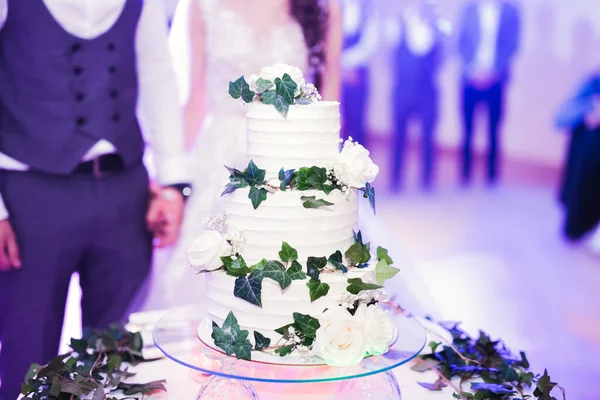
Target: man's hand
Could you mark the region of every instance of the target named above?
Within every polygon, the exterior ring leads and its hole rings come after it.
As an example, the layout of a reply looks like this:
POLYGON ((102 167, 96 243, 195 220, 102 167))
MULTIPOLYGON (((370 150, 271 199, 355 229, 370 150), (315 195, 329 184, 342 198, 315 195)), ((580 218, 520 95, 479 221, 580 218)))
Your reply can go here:
POLYGON ((600 127, 600 95, 595 95, 593 98, 593 109, 588 113, 584 116, 585 123, 588 129, 592 130, 600 127))
POLYGON ((184 200, 182 194, 175 189, 171 188, 162 188, 153 184, 150 189, 151 193, 151 200, 146 219, 148 228, 154 234, 154 246, 160 248, 168 247, 176 243, 183 218, 184 206, 184 200))
POLYGON ((21 269, 21 262, 19 250, 17 243, 16 237, 9 220, 5 219, 0 221, 0 271, 5 272, 9 271, 12 269, 21 269))

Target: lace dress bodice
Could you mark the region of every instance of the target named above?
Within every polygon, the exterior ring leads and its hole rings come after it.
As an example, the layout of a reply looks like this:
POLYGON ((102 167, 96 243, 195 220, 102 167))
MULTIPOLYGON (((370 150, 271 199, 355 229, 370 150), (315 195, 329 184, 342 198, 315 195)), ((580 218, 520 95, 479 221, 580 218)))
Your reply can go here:
POLYGON ((243 108, 228 95, 228 83, 242 75, 247 77, 253 74, 258 74, 263 67, 279 63, 283 63, 296 66, 306 73, 308 53, 301 28, 291 16, 285 19, 285 23, 267 30, 263 28, 258 29, 251 15, 243 15, 238 11, 218 0, 198 0, 201 4, 205 19, 206 39, 206 91, 209 114, 232 117, 236 116, 243 117, 243 108))

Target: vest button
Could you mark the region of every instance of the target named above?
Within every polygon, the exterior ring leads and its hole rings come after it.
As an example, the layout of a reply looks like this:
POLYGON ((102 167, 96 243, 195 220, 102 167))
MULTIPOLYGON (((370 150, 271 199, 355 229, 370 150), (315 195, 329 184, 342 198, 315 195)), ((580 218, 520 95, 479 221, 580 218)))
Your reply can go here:
POLYGON ((115 50, 115 44, 112 42, 111 42, 107 45, 107 49, 112 52, 113 51, 115 50))
POLYGON ((76 119, 76 125, 81 127, 82 126, 86 124, 86 119, 83 117, 81 116, 76 119))
POLYGON ((83 68, 80 66, 78 65, 73 68, 73 73, 78 76, 79 74, 80 76, 83 72, 83 68))
POLYGON ((75 53, 81 50, 82 49, 82 45, 80 43, 76 43, 71 46, 71 52, 74 53, 75 53))
POLYGON ((120 121, 120 115, 118 113, 114 113, 112 117, 112 121, 115 122, 115 123, 120 121))
POLYGON ((108 72, 111 74, 115 74, 116 72, 116 66, 112 65, 108 67, 108 72))
POLYGON ((82 102, 85 98, 85 94, 81 92, 78 92, 75 97, 78 102, 82 102))
POLYGON ((110 97, 113 99, 117 99, 119 96, 119 91, 116 89, 112 89, 110 92, 110 97))

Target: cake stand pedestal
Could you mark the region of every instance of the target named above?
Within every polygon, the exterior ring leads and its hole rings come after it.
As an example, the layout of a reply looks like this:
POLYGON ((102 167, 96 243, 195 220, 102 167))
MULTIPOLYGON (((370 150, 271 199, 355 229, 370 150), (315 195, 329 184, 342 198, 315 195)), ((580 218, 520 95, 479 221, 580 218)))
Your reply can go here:
POLYGON ((304 398, 313 400, 322 399, 352 399, 401 400, 401 392, 392 370, 410 361, 422 351, 426 343, 426 332, 417 321, 407 316, 390 313, 398 329, 398 337, 385 355, 365 358, 359 365, 348 367, 335 367, 324 365, 304 364, 282 364, 282 359, 274 357, 274 363, 238 360, 212 348, 198 338, 198 327, 207 317, 204 306, 197 306, 174 309, 161 318, 156 325, 153 334, 155 344, 169 359, 192 370, 212 376, 203 385, 196 398, 200 400, 242 400, 259 399, 259 391, 278 393, 278 398, 304 398), (288 390, 291 394, 285 395, 288 390))

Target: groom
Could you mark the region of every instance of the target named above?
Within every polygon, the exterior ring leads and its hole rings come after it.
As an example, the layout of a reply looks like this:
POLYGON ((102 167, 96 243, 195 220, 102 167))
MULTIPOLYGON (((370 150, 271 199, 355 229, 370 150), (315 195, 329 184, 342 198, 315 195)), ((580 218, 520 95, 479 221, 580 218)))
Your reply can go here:
POLYGON ((158 2, 135 0, 0 0, 0 342, 0 400, 14 400, 31 362, 45 363, 57 354, 69 281, 72 274, 78 272, 83 295, 81 302, 84 326, 103 327, 122 318, 149 271, 152 251, 152 236, 164 246, 174 243, 181 222, 184 199, 191 191, 184 166, 182 124, 174 75, 167 45, 166 17, 158 2), (137 105, 155 151, 159 185, 150 192, 147 172, 142 162, 144 143, 136 115, 137 105))

